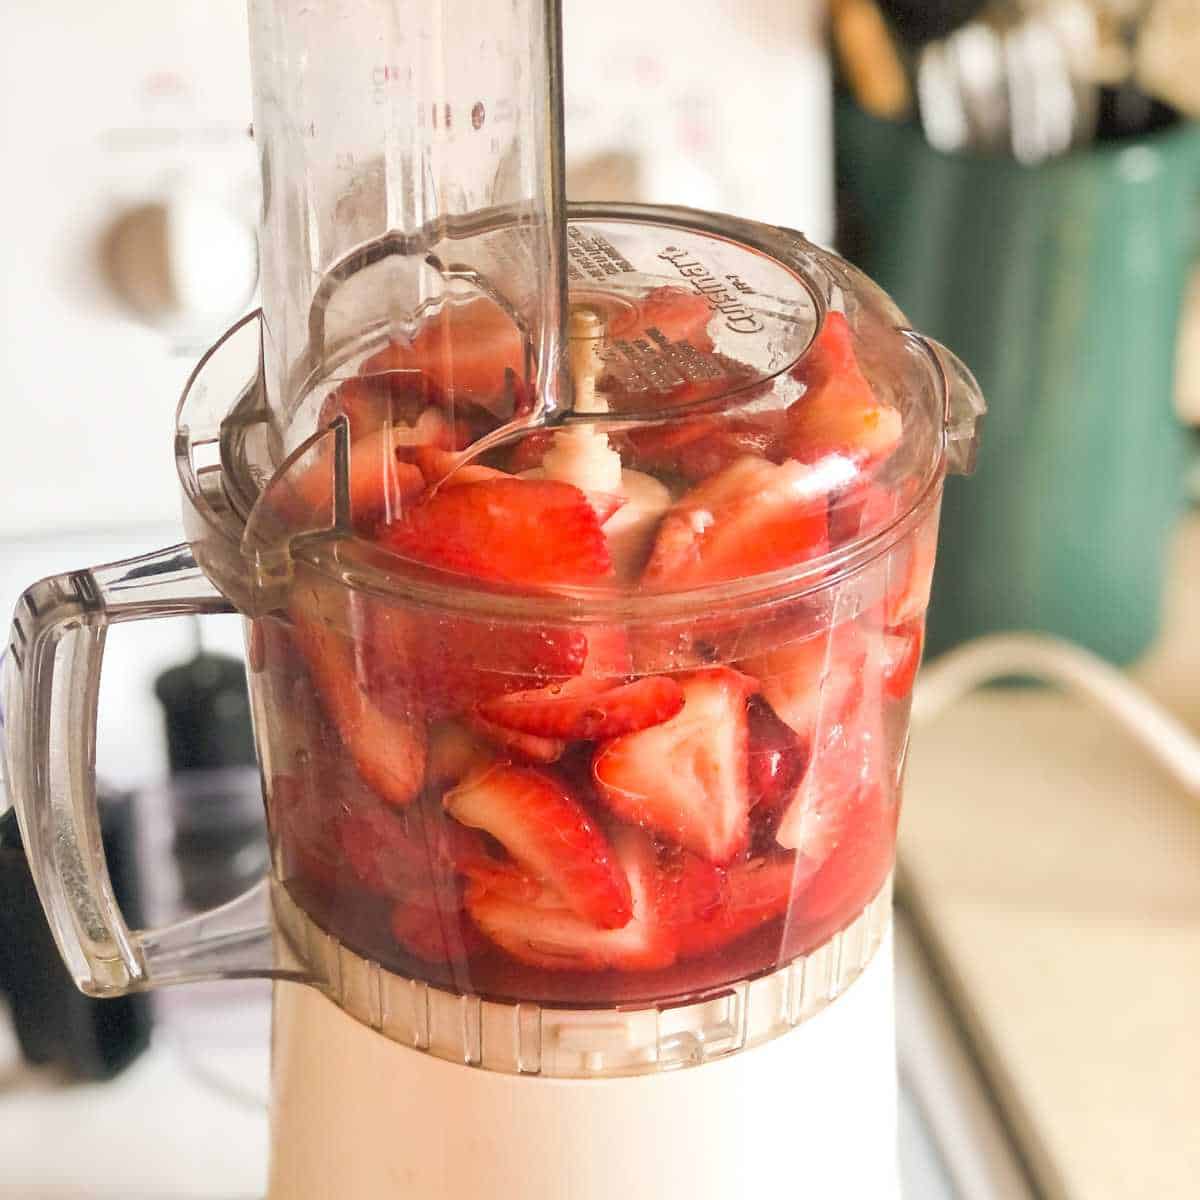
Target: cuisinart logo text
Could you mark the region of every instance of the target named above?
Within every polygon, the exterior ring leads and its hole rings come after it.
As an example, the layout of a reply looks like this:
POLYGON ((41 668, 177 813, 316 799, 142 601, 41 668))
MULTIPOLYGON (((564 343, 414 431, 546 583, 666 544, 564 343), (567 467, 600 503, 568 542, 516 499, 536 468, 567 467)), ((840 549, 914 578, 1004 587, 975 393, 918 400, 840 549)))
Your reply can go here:
POLYGON ((764 328, 763 323, 738 297, 744 294, 754 294, 751 287, 734 274, 726 275, 723 281, 717 278, 687 251, 668 245, 658 256, 670 263, 689 284, 725 316, 726 324, 731 331, 741 333, 758 333, 764 328))

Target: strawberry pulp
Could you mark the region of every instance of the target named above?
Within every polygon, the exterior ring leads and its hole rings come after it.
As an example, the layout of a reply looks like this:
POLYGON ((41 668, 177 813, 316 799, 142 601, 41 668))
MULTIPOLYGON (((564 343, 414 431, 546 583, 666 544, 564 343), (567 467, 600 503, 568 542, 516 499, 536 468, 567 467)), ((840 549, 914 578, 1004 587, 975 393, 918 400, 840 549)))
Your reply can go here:
MULTIPOLYGON (((793 599, 761 611, 703 612, 689 621, 527 620, 485 603, 489 592, 538 597, 575 589, 621 594, 605 527, 625 500, 531 474, 554 437, 543 432, 464 466, 461 452, 512 408, 516 348, 504 323, 479 300, 454 310, 404 345, 394 343, 328 395, 320 420, 348 426, 354 530, 406 568, 482 596, 458 609, 394 601, 300 577, 287 609, 254 623, 250 649, 278 874, 314 920, 358 952, 411 977, 495 997, 577 1005, 691 998, 768 970, 814 948, 855 919, 883 884, 891 865, 908 700, 919 659, 935 518, 898 543, 858 577, 831 581, 825 600, 793 599)), ((670 501, 652 514, 632 588, 653 596, 811 566, 892 515, 899 502, 878 475, 899 437, 900 412, 874 399, 845 320, 833 313, 795 377, 805 389, 784 408, 741 416, 706 414, 613 440, 629 470, 662 480, 670 501), (855 474, 851 481, 820 466, 830 456, 855 474)), ((670 288, 654 293, 651 317, 662 334, 709 353, 704 304, 670 288)), ((318 461, 280 493, 284 518, 329 508, 329 461, 318 461)))

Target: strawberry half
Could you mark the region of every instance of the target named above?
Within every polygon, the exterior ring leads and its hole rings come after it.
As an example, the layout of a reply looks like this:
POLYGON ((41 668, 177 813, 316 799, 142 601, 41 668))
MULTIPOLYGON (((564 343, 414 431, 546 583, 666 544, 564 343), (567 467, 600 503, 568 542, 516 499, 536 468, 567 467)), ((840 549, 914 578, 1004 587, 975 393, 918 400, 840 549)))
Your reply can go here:
MULTIPOLYGON (((402 434, 390 426, 373 430, 350 445, 348 491, 351 520, 360 533, 369 533, 376 521, 395 519, 425 488, 425 480, 417 466, 404 460, 397 438, 402 434)), ((297 465, 283 474, 267 494, 271 504, 290 524, 321 526, 332 523, 334 501, 334 434, 328 434, 311 450, 311 461, 297 465)))
POLYGON ((777 716, 767 703, 756 697, 751 699, 748 710, 749 732, 749 747, 748 758, 751 807, 757 824, 778 814, 793 794, 806 765, 808 754, 806 742, 777 716))
POLYGON ((762 695, 778 718, 806 742, 810 742, 819 727, 841 723, 856 705, 862 690, 862 679, 867 647, 863 634, 851 623, 845 623, 821 634, 790 642, 744 660, 740 666, 759 681, 762 695))
POLYGON ((523 379, 524 351, 521 335, 512 319, 493 301, 482 297, 463 302, 448 302, 421 324, 411 343, 397 341, 365 362, 361 373, 372 376, 394 372, 419 372, 451 399, 468 398, 507 418, 511 414, 504 411, 507 392, 506 372, 512 370, 517 380, 523 379))
POLYGON ((650 970, 669 966, 675 959, 675 936, 662 919, 656 901, 657 857, 651 840, 639 830, 621 829, 614 834, 615 867, 627 877, 632 915, 621 928, 599 928, 581 917, 547 889, 534 901, 522 900, 502 890, 473 885, 468 887, 466 901, 469 914, 483 933, 508 954, 522 963, 548 970, 650 970))
POLYGON ((641 582, 650 589, 681 588, 739 578, 793 565, 822 554, 826 548, 826 497, 817 471, 793 460, 778 464, 746 455, 687 492, 664 516, 641 582))
POLYGON ((900 410, 879 402, 858 363, 853 346, 853 336, 844 314, 828 312, 813 346, 793 371, 793 376, 806 384, 806 393, 790 406, 782 446, 794 457, 811 462, 827 453, 839 453, 878 464, 894 451, 903 431, 900 410))
POLYGON ((583 676, 533 691, 514 692, 479 704, 479 713, 496 725, 545 738, 596 740, 613 738, 659 724, 677 714, 684 705, 683 691, 675 680, 664 676, 653 676, 622 685, 609 680, 583 676))
POLYGON ((885 762, 880 702, 878 693, 860 703, 855 711, 842 721, 824 721, 813 742, 811 758, 800 786, 780 820, 776 838, 779 845, 798 852, 797 881, 812 876, 839 845, 849 830, 849 817, 868 790, 880 791, 884 783, 885 762))
POLYGON ((666 722, 615 739, 598 747, 593 763, 593 776, 608 807, 621 819, 644 826, 714 862, 728 862, 747 844, 750 800, 747 776, 748 733, 746 699, 756 688, 755 681, 728 668, 714 668, 684 677, 681 681, 684 700, 683 710, 666 722))
POLYGON ((552 890, 567 908, 593 925, 614 930, 626 925, 632 913, 629 885, 603 833, 559 778, 544 770, 500 764, 470 776, 443 797, 446 810, 464 825, 485 831, 501 843, 517 863, 552 890))
POLYGON ((321 703, 337 729, 363 780, 386 803, 404 808, 417 796, 423 783, 426 755, 425 724, 408 708, 398 707, 396 711, 384 712, 370 699, 356 673, 354 656, 347 640, 323 621, 292 606, 292 636, 304 656, 321 703))
POLYGON ((408 508, 402 520, 382 531, 380 540, 391 549, 416 560, 481 579, 519 584, 532 588, 558 584, 585 584, 605 578, 611 567, 606 541, 597 516, 584 493, 571 485, 554 481, 496 478, 440 489, 423 503, 408 508))

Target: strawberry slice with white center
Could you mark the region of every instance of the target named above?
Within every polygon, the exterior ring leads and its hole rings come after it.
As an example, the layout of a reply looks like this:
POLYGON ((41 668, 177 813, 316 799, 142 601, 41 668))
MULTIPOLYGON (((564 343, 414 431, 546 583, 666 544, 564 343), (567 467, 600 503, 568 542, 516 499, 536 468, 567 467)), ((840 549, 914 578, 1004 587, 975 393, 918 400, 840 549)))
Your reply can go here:
POLYGON ((598 748, 593 763, 593 776, 608 807, 623 820, 643 826, 716 863, 728 862, 747 845, 749 808, 747 697, 757 689, 756 681, 728 668, 713 668, 681 678, 684 706, 674 717, 658 725, 611 740, 598 748))
POLYGON ((615 930, 627 924, 632 913, 629 885, 607 839, 588 813, 558 777, 545 770, 498 764, 468 777, 443 797, 446 810, 462 824, 487 832, 504 846, 510 855, 536 879, 548 886, 572 913, 595 926, 615 930))
POLYGON ((744 456, 690 490, 664 515, 641 582, 649 589, 679 588, 718 582, 788 567, 820 555, 827 549, 827 488, 818 469, 790 460, 778 465, 754 456, 744 456))
POLYGON ((880 463, 893 452, 902 435, 902 418, 898 409, 878 401, 856 358, 850 327, 843 313, 828 312, 813 346, 792 373, 806 384, 806 393, 790 406, 782 444, 793 457, 810 462, 828 453, 846 454, 860 461, 880 463))
POLYGON ((862 690, 862 676, 867 650, 865 637, 853 624, 847 623, 812 637, 789 642, 744 660, 740 666, 759 681, 762 696, 781 720, 806 742, 811 742, 818 728, 841 723, 856 705, 862 690))
POLYGON ((675 680, 665 676, 648 677, 626 684, 594 677, 582 676, 550 687, 514 693, 484 701, 478 707, 481 715, 496 725, 545 738, 596 740, 607 739, 638 731, 668 720, 682 710, 684 699, 682 688, 675 680))
POLYGON ((489 478, 440 489, 422 503, 409 507, 402 520, 381 531, 380 540, 394 550, 416 560, 482 579, 535 587, 559 584, 587 584, 608 576, 612 564, 598 517, 585 495, 572 485, 555 481, 508 478, 489 478))
POLYGON ((599 928, 579 916, 548 888, 534 901, 523 900, 502 889, 472 884, 467 891, 466 906, 477 927, 492 941, 519 962, 547 970, 650 970, 671 966, 676 954, 675 934, 661 918, 656 896, 657 857, 652 841, 638 829, 621 829, 613 835, 616 866, 627 877, 631 900, 631 918, 620 928, 599 928))

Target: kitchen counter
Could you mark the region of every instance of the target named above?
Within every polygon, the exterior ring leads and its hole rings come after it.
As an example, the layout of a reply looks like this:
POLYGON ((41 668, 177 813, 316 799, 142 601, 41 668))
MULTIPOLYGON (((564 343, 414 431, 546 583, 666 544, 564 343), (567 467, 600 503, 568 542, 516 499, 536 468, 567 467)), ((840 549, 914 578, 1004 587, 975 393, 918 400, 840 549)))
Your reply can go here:
MULTIPOLYGON (((1195 998, 1200 994, 1200 809, 1105 717, 1052 690, 1009 687, 977 692, 913 733, 901 846, 905 874, 987 1070, 1045 1195, 1107 1200, 1192 1198, 1200 1194, 1200 1140, 1196 1136, 1200 1070, 1195 998)), ((1174 547, 1164 629, 1155 650, 1132 671, 1135 678, 1190 728, 1200 733, 1200 516, 1193 514, 1181 526, 1174 547)))

